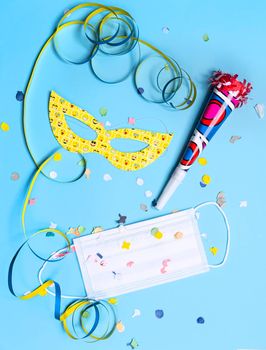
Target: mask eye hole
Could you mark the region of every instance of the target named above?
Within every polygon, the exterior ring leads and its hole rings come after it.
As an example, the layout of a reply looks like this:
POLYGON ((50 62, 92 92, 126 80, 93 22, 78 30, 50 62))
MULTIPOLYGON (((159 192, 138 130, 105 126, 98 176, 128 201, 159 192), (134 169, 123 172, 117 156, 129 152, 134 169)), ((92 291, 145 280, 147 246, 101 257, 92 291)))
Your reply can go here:
POLYGON ((111 140, 111 146, 115 149, 121 152, 137 152, 147 147, 148 146, 147 143, 141 141, 128 139, 119 138, 115 138, 111 140))
POLYGON ((95 131, 91 128, 79 120, 67 115, 65 115, 65 118, 67 123, 69 127, 73 132, 73 133, 82 138, 88 140, 92 140, 96 139, 97 135, 96 131, 95 131))

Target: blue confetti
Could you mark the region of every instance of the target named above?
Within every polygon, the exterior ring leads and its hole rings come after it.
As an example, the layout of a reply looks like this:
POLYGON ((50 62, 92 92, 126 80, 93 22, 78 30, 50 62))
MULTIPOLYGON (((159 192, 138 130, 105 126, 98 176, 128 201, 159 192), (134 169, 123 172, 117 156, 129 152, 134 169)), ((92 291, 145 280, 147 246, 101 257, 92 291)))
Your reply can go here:
POLYGON ((197 323, 200 324, 204 324, 205 322, 204 318, 202 317, 198 317, 197 319, 197 323))
POLYGON ((52 232, 47 232, 46 235, 46 237, 53 237, 56 235, 52 232))
POLYGON ((141 87, 140 86, 137 90, 140 95, 142 95, 144 93, 144 89, 141 87))
POLYGON ((207 186, 208 185, 202 182, 200 182, 200 186, 203 188, 207 186))
POLYGON ((155 316, 160 319, 164 316, 164 311, 160 309, 156 309, 158 310, 155 310, 155 316))
POLYGON ((22 91, 17 91, 16 97, 17 101, 21 101, 19 102, 23 101, 24 97, 24 95, 22 91))

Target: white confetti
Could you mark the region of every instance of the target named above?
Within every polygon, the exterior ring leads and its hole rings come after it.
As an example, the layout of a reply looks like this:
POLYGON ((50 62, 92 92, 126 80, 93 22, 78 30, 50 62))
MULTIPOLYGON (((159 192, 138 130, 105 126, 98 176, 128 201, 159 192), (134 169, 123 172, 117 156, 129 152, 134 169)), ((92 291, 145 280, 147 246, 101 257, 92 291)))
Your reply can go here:
POLYGON ((162 29, 162 31, 164 34, 168 34, 170 30, 168 26, 164 26, 162 29))
POLYGON ((146 191, 145 192, 145 196, 148 198, 152 197, 153 194, 152 191, 148 190, 146 191))
POLYGON ((106 173, 106 175, 105 173, 103 177, 104 181, 108 181, 107 182, 112 180, 112 178, 110 174, 106 173))
POLYGON ((134 309, 132 316, 132 318, 139 317, 141 315, 141 311, 138 309, 134 309))
POLYGON ((58 228, 57 227, 57 224, 53 222, 50 222, 50 224, 49 228, 54 229, 58 228))
POLYGON ((207 238, 207 234, 206 233, 202 233, 201 235, 205 240, 207 238))
POLYGON ((144 180, 141 178, 137 178, 136 181, 137 185, 142 186, 144 184, 144 180))
POLYGON ((240 207, 242 207, 243 208, 248 206, 248 202, 246 200, 242 200, 241 202, 240 200, 240 207))
POLYGON ((263 104, 256 104, 254 107, 255 110, 259 118, 262 119, 264 118, 264 108, 265 108, 263 104))
POLYGON ((53 179, 57 178, 58 175, 56 171, 51 171, 49 174, 50 178, 53 179))
POLYGON ((108 127, 110 127, 111 126, 111 122, 110 121, 106 121, 105 125, 108 127))

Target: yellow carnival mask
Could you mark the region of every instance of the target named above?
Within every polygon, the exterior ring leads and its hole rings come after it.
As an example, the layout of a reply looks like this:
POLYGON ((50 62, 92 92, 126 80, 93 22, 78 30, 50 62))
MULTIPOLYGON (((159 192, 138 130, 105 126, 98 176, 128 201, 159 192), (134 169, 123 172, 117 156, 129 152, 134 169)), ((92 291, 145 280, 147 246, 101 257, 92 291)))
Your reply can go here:
POLYGON ((168 133, 161 133, 131 128, 125 128, 110 130, 106 130, 102 124, 90 114, 86 111, 69 102, 63 98, 59 96, 56 92, 52 91, 50 95, 49 108, 49 116, 51 128, 53 133, 60 145, 70 152, 85 153, 95 152, 105 157, 111 164, 120 169, 129 171, 141 169, 155 161, 168 147, 173 135, 168 133), (97 133, 97 137, 93 140, 88 140, 79 136, 69 127, 65 118, 66 115, 75 118, 91 128, 97 133), (121 138, 135 140, 143 142, 148 146, 136 152, 122 152, 114 149, 110 144, 112 139, 121 138))

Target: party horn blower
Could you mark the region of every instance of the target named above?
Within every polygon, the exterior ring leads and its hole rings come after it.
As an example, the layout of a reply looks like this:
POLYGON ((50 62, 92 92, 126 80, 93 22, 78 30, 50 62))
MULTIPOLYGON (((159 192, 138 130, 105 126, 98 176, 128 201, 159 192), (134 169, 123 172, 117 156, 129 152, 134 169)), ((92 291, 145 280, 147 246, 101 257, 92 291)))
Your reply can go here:
POLYGON ((180 161, 163 191, 158 199, 155 207, 160 210, 164 207, 175 191, 177 187, 181 184, 187 173, 187 172, 206 146, 230 114, 234 109, 240 107, 247 102, 247 96, 252 88, 251 84, 245 81, 241 82, 238 79, 238 75, 231 75, 218 71, 213 73, 213 75, 210 80, 210 84, 213 89, 209 99, 201 117, 196 127, 185 151, 180 161))

